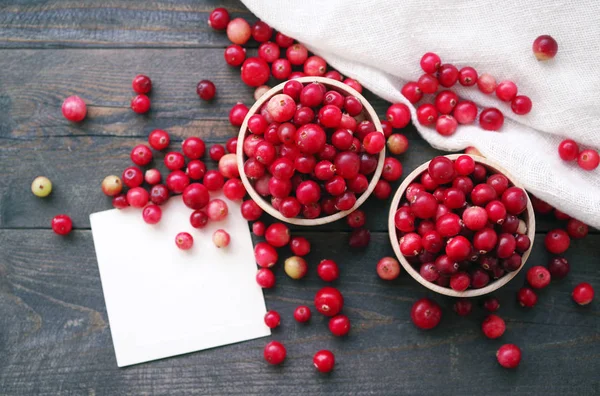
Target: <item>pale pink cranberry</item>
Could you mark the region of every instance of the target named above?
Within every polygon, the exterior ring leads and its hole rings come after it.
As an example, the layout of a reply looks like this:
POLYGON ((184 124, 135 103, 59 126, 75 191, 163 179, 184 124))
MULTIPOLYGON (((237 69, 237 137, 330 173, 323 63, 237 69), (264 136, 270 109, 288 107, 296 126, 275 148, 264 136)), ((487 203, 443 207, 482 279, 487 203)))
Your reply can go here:
POLYGON ((246 44, 252 35, 250 26, 246 20, 242 18, 235 18, 228 23, 227 28, 227 36, 230 41, 235 44, 242 45, 246 44))
POLYGON ((471 124, 476 120, 478 110, 476 104, 470 101, 460 101, 454 108, 452 114, 456 120, 460 124, 471 124))
POLYGON ((436 126, 436 130, 440 135, 444 136, 448 136, 453 135, 456 131, 458 125, 457 121, 453 116, 449 115, 442 115, 437 119, 436 126))
POLYGON ((483 73, 485 74, 480 75, 477 81, 477 85, 480 91, 486 94, 490 94, 496 91, 496 82, 495 78, 491 75, 487 73, 483 73))
POLYGON ((83 120, 86 116, 87 112, 87 108, 85 103, 80 97, 76 96, 70 96, 63 101, 62 110, 63 116, 68 120, 74 122, 79 122, 83 120))

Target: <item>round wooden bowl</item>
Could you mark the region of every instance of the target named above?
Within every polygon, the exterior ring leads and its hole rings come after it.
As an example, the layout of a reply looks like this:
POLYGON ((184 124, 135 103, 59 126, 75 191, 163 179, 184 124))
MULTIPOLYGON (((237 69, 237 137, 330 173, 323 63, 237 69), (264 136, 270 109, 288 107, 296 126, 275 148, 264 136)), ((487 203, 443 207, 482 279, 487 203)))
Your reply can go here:
MULTIPOLYGON (((254 201, 265 211, 274 217, 281 221, 296 225, 311 226, 326 224, 343 218, 361 206, 370 195, 374 189, 381 175, 383 168, 385 156, 385 148, 379 154, 378 166, 372 175, 367 190, 358 197, 354 206, 350 209, 345 211, 341 211, 331 215, 314 219, 296 218, 288 218, 284 216, 267 201, 257 193, 244 172, 245 155, 243 151, 243 142, 247 134, 247 126, 249 118, 253 115, 258 113, 264 104, 268 102, 273 96, 282 92, 286 81, 274 87, 261 96, 250 109, 240 128, 236 155, 240 177, 246 190, 254 201)), ((326 86, 329 90, 333 89, 341 93, 345 96, 351 95, 356 97, 361 101, 366 120, 373 122, 377 131, 383 134, 382 127, 378 117, 375 111, 367 100, 359 93, 349 86, 336 80, 322 77, 303 77, 295 79, 303 84, 317 82, 326 86)))
MULTIPOLYGON (((453 290, 449 287, 443 287, 423 279, 419 272, 406 260, 399 247, 399 242, 394 220, 394 216, 405 193, 407 187, 427 169, 430 161, 428 161, 417 168, 407 176, 396 192, 391 204, 388 223, 390 241, 397 257, 404 268, 414 279, 427 288, 437 293, 453 297, 474 297, 484 295, 493 292, 506 284, 517 275, 517 274, 523 267, 530 254, 534 242, 535 232, 535 220, 533 208, 529 197, 527 194, 527 208, 525 214, 525 220, 527 227, 527 235, 531 242, 530 248, 522 255, 522 266, 517 270, 506 274, 500 278, 491 282, 485 287, 478 289, 468 289, 462 292, 453 290)), ((480 156, 470 155, 476 162, 497 173, 503 173, 513 185, 521 188, 525 191, 524 187, 502 167, 492 161, 480 156)), ((454 160, 463 154, 452 154, 445 157, 454 160)))

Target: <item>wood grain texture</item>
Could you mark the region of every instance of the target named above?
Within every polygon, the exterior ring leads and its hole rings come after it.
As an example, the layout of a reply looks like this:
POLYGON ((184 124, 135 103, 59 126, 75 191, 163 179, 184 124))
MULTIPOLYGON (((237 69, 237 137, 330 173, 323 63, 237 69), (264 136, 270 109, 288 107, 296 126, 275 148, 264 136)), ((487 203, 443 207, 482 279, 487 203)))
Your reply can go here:
MULTIPOLYGON (((583 280, 598 284, 600 280, 596 259, 600 236, 591 236, 566 255, 573 260, 573 271, 566 280, 556 283, 540 293, 540 304, 532 310, 521 309, 514 299, 515 291, 524 283, 524 272, 496 294, 502 303, 499 313, 507 322, 507 332, 500 340, 486 340, 479 329, 485 314, 477 303, 471 316, 461 319, 451 311, 453 300, 432 294, 405 274, 392 283, 379 280, 374 271, 376 258, 392 254, 386 234, 376 232, 368 249, 363 251, 347 251, 345 233, 334 233, 323 239, 321 233, 295 233, 307 237, 313 244, 312 252, 307 258, 310 268, 308 276, 300 281, 289 280, 278 263, 276 270, 278 283, 275 289, 266 292, 267 306, 282 313, 282 325, 271 338, 285 342, 289 356, 282 368, 269 366, 262 359, 262 350, 267 338, 122 369, 116 366, 90 231, 77 231, 67 238, 61 238, 46 230, 2 230, 0 257, 0 324, 1 332, 0 387, 6 395, 57 394, 332 394, 473 394, 483 390, 487 393, 535 394, 591 394, 600 390, 597 370, 600 317, 597 304, 579 308, 569 299, 572 286, 583 280), (312 305, 313 294, 325 284, 316 276, 315 265, 324 257, 335 259, 341 267, 341 277, 336 283, 345 296, 344 312, 351 318, 353 328, 347 339, 334 338, 327 330, 325 319, 316 313, 308 326, 293 322, 293 309, 300 304, 312 305), (443 319, 440 327, 428 332, 418 331, 409 320, 411 303, 422 296, 431 296, 443 306, 443 319), (497 347, 506 342, 517 343, 523 350, 523 361, 518 370, 508 371, 499 367, 494 356, 497 347), (333 349, 338 360, 335 371, 327 376, 315 374, 311 361, 313 353, 322 348, 333 349)), ((546 262, 547 253, 537 244, 527 265, 546 262)), ((282 249, 282 257, 290 253, 282 249)))
POLYGON ((122 1, 116 0, 95 1, 57 0, 8 0, 0 3, 0 48, 32 48, 123 47, 221 47, 229 44, 225 32, 215 32, 207 23, 210 12, 218 6, 225 7, 230 11, 232 18, 240 16, 252 23, 258 19, 239 2, 234 0, 208 1, 182 0, 145 1, 137 0, 122 1))

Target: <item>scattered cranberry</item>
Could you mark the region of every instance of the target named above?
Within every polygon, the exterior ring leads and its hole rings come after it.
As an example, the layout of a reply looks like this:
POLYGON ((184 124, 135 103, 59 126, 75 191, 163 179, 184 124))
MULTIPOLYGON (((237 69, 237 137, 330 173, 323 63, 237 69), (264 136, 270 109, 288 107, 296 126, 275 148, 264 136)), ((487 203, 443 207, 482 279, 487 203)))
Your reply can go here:
POLYGON ((235 18, 228 23, 226 28, 227 32, 227 36, 232 43, 240 45, 244 45, 250 38, 252 34, 251 32, 251 28, 247 21, 242 18, 235 18))
POLYGON ((199 229, 204 228, 208 223, 209 218, 205 211, 201 210, 195 210, 190 216, 190 223, 192 227, 199 229))
POLYGON ((304 277, 308 271, 308 267, 306 261, 301 257, 293 256, 286 259, 284 263, 284 269, 286 273, 290 278, 295 279, 300 279, 304 277))
POLYGON ((491 312, 495 312, 499 309, 500 305, 499 301, 498 299, 494 297, 490 297, 484 301, 484 307, 487 311, 491 312))
POLYGON ((294 314, 294 318, 297 322, 301 323, 305 323, 309 321, 311 317, 311 311, 309 307, 307 306, 299 306, 295 309, 294 314))
POLYGON ((423 298, 414 303, 411 310, 411 319, 416 326, 421 329, 431 329, 437 326, 441 319, 442 314, 441 309, 438 304, 433 301, 426 298, 423 298))
POLYGON ((208 23, 213 29, 218 30, 225 30, 230 20, 230 16, 228 12, 225 8, 216 8, 210 13, 208 23))
POLYGON ((364 248, 369 245, 370 239, 370 231, 364 228, 356 229, 351 233, 349 240, 349 246, 353 248, 364 248))
POLYGON ((275 283, 275 276, 272 271, 267 268, 262 268, 257 271, 256 280, 259 286, 263 288, 270 288, 274 287, 275 283))
POLYGON ((113 196, 112 205, 117 209, 123 209, 128 207, 129 205, 125 194, 121 194, 114 197, 113 196))
POLYGON ((399 155, 404 153, 408 150, 409 142, 405 135, 398 133, 392 134, 388 137, 387 143, 387 147, 391 154, 395 155, 399 155))
POLYGON ((54 232, 59 235, 66 235, 70 233, 72 229, 72 220, 67 214, 61 214, 54 217, 51 222, 51 227, 54 232))
POLYGON ((438 70, 438 79, 440 83, 443 87, 451 87, 457 82, 459 73, 458 69, 454 65, 450 64, 442 64, 438 70))
POLYGON ((162 215, 162 211, 160 207, 156 205, 149 205, 144 208, 142 213, 143 217, 143 220, 148 224, 157 224, 161 219, 162 215))
POLYGON ((590 171, 596 169, 600 163, 600 156, 596 150, 591 149, 587 149, 580 152, 577 160, 579 167, 585 170, 590 171))
POLYGON ((453 135, 456 131, 458 125, 456 120, 453 116, 449 115, 442 115, 437 119, 436 126, 436 130, 440 135, 444 136, 448 136, 453 135))
POLYGON ((519 347, 513 344, 504 344, 497 351, 496 355, 498 362, 502 367, 511 369, 512 368, 516 368, 519 364, 521 360, 521 351, 519 347))
POLYGON ((559 155, 562 160, 567 161, 572 161, 577 159, 579 155, 579 148, 577 144, 574 140, 570 139, 565 139, 559 144, 558 149, 559 155))
MULTIPOLYGON (((117 176, 111 175, 104 178, 101 185, 102 190, 105 195, 113 197, 121 193, 122 189, 122 184, 121 179, 117 176)), ((41 196, 47 196, 51 190, 51 183, 48 189, 48 186, 45 191, 46 195, 41 196)), ((37 178, 33 182, 36 183, 37 178)), ((38 184, 41 186, 43 184, 38 184)))
POLYGON ((386 113, 386 119, 390 122, 393 127, 398 129, 406 127, 410 121, 411 116, 408 108, 405 104, 401 103, 391 104, 386 113))
POLYGON ((407 98, 413 104, 418 102, 423 97, 423 93, 420 88, 420 85, 416 82, 408 82, 401 88, 401 92, 403 96, 407 98))
POLYGON ((436 107, 432 104, 426 103, 428 104, 423 104, 418 107, 417 112, 417 118, 419 123, 423 125, 428 126, 435 124, 437 120, 439 115, 436 107))
POLYGON ((264 358, 269 364, 277 365, 282 364, 286 357, 286 350, 284 346, 279 342, 275 341, 271 341, 265 346, 264 351, 264 358))
POLYGON ((157 129, 151 132, 148 139, 150 146, 157 151, 161 151, 168 147, 170 142, 170 136, 166 131, 157 129))
POLYGON ((554 254, 561 254, 565 252, 569 247, 570 243, 570 239, 568 233, 561 229, 556 229, 549 231, 545 238, 545 243, 546 249, 550 252, 554 254))
POLYGON ((549 284, 551 279, 551 275, 549 271, 545 267, 541 266, 534 266, 528 270, 527 275, 527 280, 530 285, 535 289, 540 289, 545 287, 549 284))
POLYGON ((197 85, 196 91, 199 97, 205 101, 209 101, 213 99, 216 93, 216 89, 215 84, 208 80, 201 80, 197 85))
POLYGON ((512 99, 511 108, 514 113, 518 115, 524 115, 530 112, 532 108, 532 102, 530 98, 524 95, 518 95, 512 99))
POLYGON ((468 66, 460 69, 458 76, 458 79, 461 85, 466 86, 472 86, 476 84, 478 80, 478 74, 476 70, 473 68, 468 66))
POLYGON ((558 50, 558 45, 555 39, 548 35, 541 35, 534 40, 532 48, 535 56, 539 61, 545 61, 554 58, 558 50))
POLYGON ((317 310, 324 315, 331 317, 337 315, 341 310, 343 306, 344 300, 342 294, 336 288, 330 287, 324 287, 316 293, 314 302, 317 310))
POLYGON ((313 359, 313 363, 315 367, 319 372, 324 373, 328 373, 332 371, 334 367, 335 363, 335 359, 334 355, 331 351, 325 350, 320 350, 314 355, 313 359))
POLYGON ((270 40, 272 36, 273 30, 268 24, 262 21, 257 21, 252 27, 252 31, 251 33, 253 38, 258 42, 264 42, 270 40))
POLYGON ((453 110, 452 114, 453 116, 459 124, 471 124, 476 120, 478 110, 476 105, 470 101, 461 101, 456 104, 453 110))
POLYGON ((162 178, 162 176, 159 170, 154 168, 152 169, 148 169, 144 174, 144 179, 147 183, 151 185, 155 185, 161 182, 162 178))
POLYGON ((472 303, 469 299, 465 298, 461 298, 456 300, 453 306, 454 311, 460 316, 467 316, 471 313, 472 309, 472 303))
POLYGON ((377 273, 381 279, 386 280, 392 280, 397 278, 400 274, 401 269, 399 262, 395 258, 389 257, 383 257, 377 264, 376 269, 377 273))
POLYGON ((64 117, 68 120, 74 122, 79 122, 83 120, 86 116, 87 112, 87 108, 85 103, 80 97, 76 96, 71 96, 66 98, 62 105, 62 112, 64 117))
POLYGON ((481 75, 480 75, 477 81, 477 85, 479 90, 484 93, 486 94, 490 94, 496 91, 496 81, 494 77, 489 74, 485 73, 481 75))
POLYGON ((190 183, 189 177, 181 170, 177 170, 170 173, 167 177, 165 182, 168 189, 172 192, 176 194, 181 194, 190 183))
POLYGON ((192 248, 193 244, 193 236, 186 232, 181 232, 176 235, 175 242, 178 248, 182 250, 188 250, 192 248))
POLYGON ((580 305, 586 305, 592 302, 594 295, 594 291, 592 286, 588 283, 582 282, 575 287, 572 293, 572 297, 575 302, 580 305))
POLYGON ((513 100, 517 94, 517 87, 515 83, 511 81, 501 81, 496 87, 496 96, 502 101, 508 102, 513 100))
POLYGON ((495 131, 499 130, 502 126, 504 122, 504 117, 502 113, 498 109, 494 108, 487 108, 482 111, 479 118, 480 126, 485 130, 495 131))
POLYGON ((278 312, 273 310, 270 310, 265 314, 264 319, 265 324, 271 329, 273 329, 279 326, 280 324, 280 316, 278 312))
POLYGON ((140 74, 135 77, 132 82, 132 88, 136 93, 141 94, 146 94, 150 92, 152 88, 152 84, 151 80, 148 76, 142 75, 140 74))
POLYGON ((127 196, 127 200, 130 206, 138 208, 142 208, 148 203, 149 199, 149 195, 147 191, 141 187, 134 187, 129 190, 126 195, 127 196))
POLYGON ((548 270, 550 274, 552 279, 557 280, 562 279, 567 276, 570 270, 570 266, 568 262, 565 258, 561 257, 555 257, 549 260, 548 266, 548 270))
POLYGON ((318 275, 322 280, 327 282, 331 282, 339 278, 339 269, 337 264, 332 260, 325 259, 321 261, 317 267, 317 271, 318 275))
POLYGON ((485 335, 490 339, 494 339, 498 338, 504 334, 506 328, 505 321, 500 317, 491 313, 483 322, 482 325, 482 330, 485 335))
POLYGON ((347 335, 350 331, 351 325, 350 321, 347 316, 341 314, 333 317, 329 320, 328 327, 332 334, 339 337, 347 335))
POLYGON ((441 60, 439 56, 434 53, 429 52, 424 54, 420 61, 421 68, 427 73, 433 74, 438 70, 441 64, 441 60))
POLYGON ((150 199, 153 203, 157 205, 161 205, 163 204, 168 200, 169 196, 169 190, 165 185, 161 184, 156 184, 158 185, 153 186, 150 191, 150 199))
POLYGON ((142 94, 140 94, 133 98, 131 102, 131 109, 135 112, 139 114, 143 114, 148 112, 150 109, 150 100, 146 95, 142 94))
POLYGON ((238 45, 234 44, 229 46, 225 49, 224 56, 226 62, 231 66, 237 67, 241 65, 245 61, 246 55, 246 50, 238 45))
POLYGON ((517 298, 521 306, 530 308, 536 305, 538 298, 534 291, 532 289, 525 287, 524 287, 519 290, 517 294, 517 298))

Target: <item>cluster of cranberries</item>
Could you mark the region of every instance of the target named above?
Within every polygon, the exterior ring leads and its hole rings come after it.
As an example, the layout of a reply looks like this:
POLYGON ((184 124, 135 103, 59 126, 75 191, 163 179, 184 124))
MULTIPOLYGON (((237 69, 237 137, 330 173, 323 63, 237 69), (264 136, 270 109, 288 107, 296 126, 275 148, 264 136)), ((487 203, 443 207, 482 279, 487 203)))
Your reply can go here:
MULTIPOLYGON (((292 279, 298 280, 304 278, 308 271, 308 265, 304 258, 310 251, 311 247, 309 241, 302 237, 291 237, 288 227, 282 223, 275 223, 267 227, 262 222, 258 221, 252 225, 253 232, 260 237, 264 237, 265 241, 258 242, 255 246, 254 251, 255 260, 260 268, 257 273, 256 280, 259 285, 264 288, 274 288, 276 277, 271 269, 279 260, 277 249, 288 245, 294 255, 284 260, 284 271, 292 279)), ((350 330, 350 321, 348 317, 340 313, 344 303, 343 296, 337 288, 327 286, 320 289, 315 295, 314 303, 317 311, 330 318, 328 327, 332 334, 340 337, 348 334, 350 330)), ((264 357, 270 364, 281 364, 286 356, 286 349, 280 342, 272 341, 267 344, 264 349, 264 357)), ((317 267, 317 274, 324 282, 332 282, 339 278, 339 267, 333 260, 325 259, 320 262, 317 267)), ((321 372, 328 372, 332 370, 334 365, 334 356, 332 352, 324 350, 316 353, 313 360, 315 367, 321 372)), ((293 314, 296 321, 300 323, 307 323, 311 317, 311 310, 308 306, 302 305, 296 308, 293 314)), ((277 311, 271 310, 264 316, 265 324, 270 328, 277 328, 280 324, 280 315, 277 311)))
MULTIPOLYGON (((424 94, 436 94, 433 103, 423 103, 417 109, 417 117, 420 124, 427 126, 435 126, 436 130, 440 135, 449 136, 454 134, 459 124, 472 124, 477 119, 478 109, 474 102, 466 100, 461 100, 453 90, 449 89, 458 82, 463 86, 468 87, 476 85, 480 92, 487 94, 495 93, 497 98, 502 101, 511 103, 511 109, 515 114, 522 115, 529 113, 532 107, 532 101, 526 95, 517 95, 518 89, 515 83, 507 80, 497 83, 494 77, 488 73, 480 74, 472 67, 467 66, 460 69, 449 63, 442 64, 440 57, 436 53, 427 52, 421 59, 420 64, 422 69, 425 73, 416 81, 409 82, 402 87, 401 92, 412 104, 416 104, 423 98, 424 94), (442 90, 437 93, 441 85, 442 90)), ((498 131, 504 123, 504 117, 501 111, 492 107, 483 109, 479 115, 479 125, 483 130, 498 131)), ((408 112, 408 107, 397 104, 393 106, 401 107, 404 112, 408 112)))
MULTIPOLYGON (((285 85, 282 93, 274 96, 266 103, 260 113, 252 115, 248 120, 248 134, 243 141, 243 149, 247 158, 244 164, 244 172, 251 181, 257 193, 271 199, 271 204, 284 216, 290 218, 300 216, 310 219, 352 209, 356 204, 357 196, 365 192, 369 185, 368 177, 374 173, 378 164, 379 153, 384 149, 386 142, 384 134, 376 130, 374 124, 369 121, 357 122, 354 116, 362 116, 363 108, 361 101, 353 96, 344 96, 337 91, 327 90, 325 86, 319 83, 302 84, 296 80, 290 80, 285 85)), ((398 180, 403 170, 400 162, 394 158, 387 158, 384 165, 383 178, 388 181, 398 180)))
POLYGON ((422 173, 419 180, 411 183, 406 190, 403 202, 396 212, 394 219, 396 227, 401 233, 399 244, 400 250, 407 260, 417 267, 423 279, 457 291, 463 291, 469 288, 478 289, 487 286, 490 281, 520 268, 522 262, 521 255, 529 249, 531 242, 526 234, 527 230, 526 223, 518 217, 523 215, 527 206, 526 191, 514 186, 503 174, 493 173, 467 155, 462 155, 453 161, 445 157, 436 157, 429 163, 428 170, 422 173))

